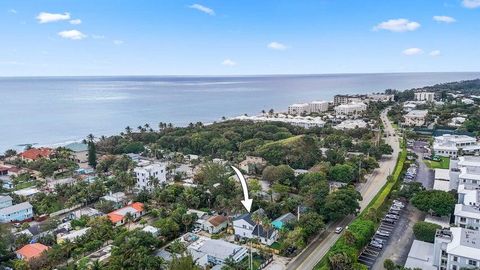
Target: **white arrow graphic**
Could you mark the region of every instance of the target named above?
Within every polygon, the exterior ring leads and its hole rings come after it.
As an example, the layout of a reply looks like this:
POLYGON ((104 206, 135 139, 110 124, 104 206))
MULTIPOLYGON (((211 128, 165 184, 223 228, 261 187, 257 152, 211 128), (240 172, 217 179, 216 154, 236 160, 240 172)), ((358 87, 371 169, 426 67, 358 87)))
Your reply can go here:
POLYGON ((253 200, 254 199, 249 199, 248 189, 245 178, 244 177, 240 170, 233 166, 231 166, 235 172, 241 183, 244 195, 244 200, 241 201, 241 202, 244 206, 248 212, 250 212, 253 200))

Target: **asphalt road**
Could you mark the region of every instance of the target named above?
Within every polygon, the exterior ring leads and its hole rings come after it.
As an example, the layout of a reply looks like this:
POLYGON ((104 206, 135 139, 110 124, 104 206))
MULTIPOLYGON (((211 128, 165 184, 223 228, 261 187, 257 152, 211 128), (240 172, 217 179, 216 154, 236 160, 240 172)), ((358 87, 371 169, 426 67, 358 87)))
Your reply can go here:
POLYGON ((430 190, 433 188, 434 182, 434 170, 433 170, 429 168, 428 167, 423 160, 424 155, 428 155, 428 151, 423 147, 428 145, 428 143, 421 141, 415 141, 413 148, 413 151, 418 155, 417 162, 419 166, 416 178, 415 180, 418 182, 422 183, 422 184, 425 188, 430 190))
MULTIPOLYGON (((290 262, 287 266, 288 270, 298 269, 302 270, 306 269, 307 270, 313 269, 318 262, 323 258, 330 248, 338 239, 340 235, 333 232, 338 225, 344 227, 350 223, 355 217, 349 216, 343 220, 329 225, 307 248, 290 262)), ((376 169, 370 178, 366 183, 359 185, 357 189, 362 194, 363 200, 360 202, 361 210, 365 208, 385 184, 387 180, 388 175, 393 172, 400 149, 398 136, 389 136, 384 139, 394 149, 391 157, 380 160, 378 169, 376 169)), ((395 130, 387 117, 388 108, 381 113, 381 119, 384 125, 385 134, 395 134, 395 130)))

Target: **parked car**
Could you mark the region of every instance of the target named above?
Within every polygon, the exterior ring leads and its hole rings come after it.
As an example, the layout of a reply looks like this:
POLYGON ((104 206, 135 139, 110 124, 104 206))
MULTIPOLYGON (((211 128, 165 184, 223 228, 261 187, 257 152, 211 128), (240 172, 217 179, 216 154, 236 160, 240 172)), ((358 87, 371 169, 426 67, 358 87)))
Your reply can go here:
POLYGON ((377 230, 376 233, 376 235, 384 237, 389 237, 390 235, 390 233, 386 231, 382 230, 377 230))
POLYGON ((335 229, 335 233, 338 234, 339 234, 343 231, 343 227, 338 227, 335 229))
POLYGON ((369 243, 369 245, 375 248, 381 249, 383 248, 383 244, 373 241, 369 243))
POLYGON ((390 214, 388 214, 384 217, 397 220, 399 219, 399 216, 390 214))
POLYGON ((396 222, 396 220, 388 218, 383 218, 382 221, 383 222, 391 224, 395 224, 396 222))
POLYGON ((386 243, 386 240, 378 238, 373 238, 372 240, 383 245, 384 244, 386 243))

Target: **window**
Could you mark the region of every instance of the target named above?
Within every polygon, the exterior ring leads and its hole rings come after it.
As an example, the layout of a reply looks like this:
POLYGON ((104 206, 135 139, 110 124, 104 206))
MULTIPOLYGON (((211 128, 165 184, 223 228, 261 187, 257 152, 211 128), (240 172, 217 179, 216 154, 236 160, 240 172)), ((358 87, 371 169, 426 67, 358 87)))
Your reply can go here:
POLYGON ((457 270, 457 266, 455 265, 453 265, 452 268, 452 270, 457 270))
POLYGON ((456 256, 454 256, 453 259, 453 261, 457 262, 458 261, 458 257, 456 256))
POLYGON ((466 222, 466 218, 465 217, 461 217, 460 220, 460 222, 466 222))
POLYGON ((477 264, 477 261, 472 260, 468 260, 468 264, 474 266, 478 265, 477 264))

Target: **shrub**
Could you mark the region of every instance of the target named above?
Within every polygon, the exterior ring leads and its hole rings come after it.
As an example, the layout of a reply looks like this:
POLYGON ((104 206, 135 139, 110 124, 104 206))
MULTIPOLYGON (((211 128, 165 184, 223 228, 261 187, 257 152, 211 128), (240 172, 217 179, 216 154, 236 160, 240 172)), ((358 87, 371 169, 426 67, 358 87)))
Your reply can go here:
POLYGON ((427 242, 433 243, 435 238, 435 234, 437 229, 441 229, 441 226, 439 225, 427 222, 422 221, 416 223, 413 228, 414 234, 416 239, 427 242))

